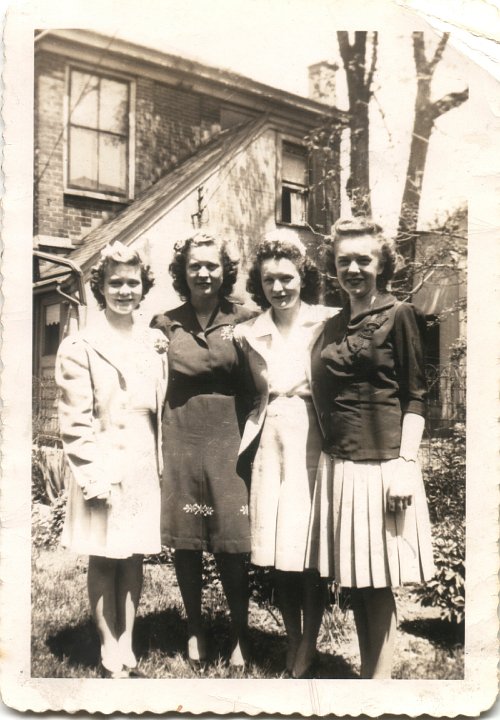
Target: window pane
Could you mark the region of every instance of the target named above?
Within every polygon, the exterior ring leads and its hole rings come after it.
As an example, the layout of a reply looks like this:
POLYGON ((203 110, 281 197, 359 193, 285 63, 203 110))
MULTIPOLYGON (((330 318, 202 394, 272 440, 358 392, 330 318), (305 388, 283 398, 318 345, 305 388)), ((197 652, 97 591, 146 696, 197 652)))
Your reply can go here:
POLYGON ((301 193, 294 193, 292 192, 290 196, 291 216, 291 223, 296 224, 303 224, 305 220, 305 196, 301 193))
POLYGON ((69 176, 68 180, 70 185, 86 189, 97 190, 97 184, 98 135, 95 131, 78 128, 71 128, 69 136, 69 176))
POLYGON ((302 185, 306 185, 306 159, 304 155, 298 155, 289 153, 284 150, 282 154, 282 180, 302 185))
POLYGON ((128 84, 107 79, 102 77, 100 89, 99 129, 115 133, 126 134, 128 130, 128 84))
POLYGON ((114 193, 125 194, 127 189, 127 145, 125 140, 112 135, 107 135, 101 132, 99 147, 99 190, 103 192, 110 192, 114 193))
POLYGON ((306 215, 306 195, 291 188, 283 187, 282 190, 282 206, 281 221, 286 223, 297 224, 304 224, 306 215))
POLYGON ((70 123, 91 128, 98 128, 98 92, 99 78, 90 74, 77 71, 72 71, 71 76, 70 109, 70 123))

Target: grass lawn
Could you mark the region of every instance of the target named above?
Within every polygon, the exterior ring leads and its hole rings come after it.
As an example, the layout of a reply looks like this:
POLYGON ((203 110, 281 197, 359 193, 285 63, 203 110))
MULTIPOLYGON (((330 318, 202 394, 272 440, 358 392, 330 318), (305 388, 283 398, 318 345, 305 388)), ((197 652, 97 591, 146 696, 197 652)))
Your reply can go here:
MULTIPOLYGON (((186 627, 179 591, 172 566, 147 564, 145 568, 144 587, 135 631, 136 645, 141 670, 152 678, 280 678, 283 674, 285 650, 284 631, 277 611, 272 612, 250 603, 250 634, 253 650, 253 661, 243 674, 230 670, 225 662, 229 648, 228 620, 223 599, 215 590, 205 598, 204 606, 207 626, 213 650, 213 657, 204 670, 193 670, 184 658, 186 627)), ((96 678, 95 667, 99 657, 98 638, 89 614, 86 587, 86 561, 60 549, 44 550, 34 549, 32 579, 32 677, 96 678)), ((456 627, 440 620, 438 611, 432 608, 423 608, 409 595, 409 591, 401 589, 397 591, 399 626, 393 674, 393 678, 412 679, 462 679, 464 657, 462 639, 456 627)), ((318 678, 345 679, 357 678, 359 670, 357 641, 352 613, 326 612, 320 634, 318 678)))

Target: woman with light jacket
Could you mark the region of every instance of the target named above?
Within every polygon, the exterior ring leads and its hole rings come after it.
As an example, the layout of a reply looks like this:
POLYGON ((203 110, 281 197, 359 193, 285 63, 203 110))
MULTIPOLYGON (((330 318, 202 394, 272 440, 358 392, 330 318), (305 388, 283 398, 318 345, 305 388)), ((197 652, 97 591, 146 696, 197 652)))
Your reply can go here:
POLYGON ((136 252, 117 242, 104 249, 96 266, 92 269, 91 288, 104 314, 83 330, 66 338, 60 345, 56 363, 56 381, 60 389, 59 420, 64 452, 72 471, 62 543, 76 553, 89 556, 87 581, 91 610, 100 637, 101 649, 100 675, 109 678, 141 677, 132 645, 132 633, 142 585, 142 555, 160 552, 160 477, 162 461, 161 434, 161 412, 167 385, 165 355, 167 342, 160 331, 136 327, 132 313, 153 284, 152 275, 136 252))
POLYGON ((257 247, 247 286, 254 299, 264 310, 262 314, 236 327, 236 336, 245 354, 249 373, 257 390, 255 406, 246 423, 240 448, 240 456, 256 446, 252 473, 250 502, 251 560, 254 565, 275 567, 275 587, 287 634, 286 670, 294 677, 309 677, 316 657, 316 643, 324 607, 326 589, 317 572, 305 569, 306 543, 315 477, 321 450, 322 436, 311 393, 310 370, 310 349, 326 321, 335 311, 316 304, 319 288, 319 274, 295 231, 282 229, 271 234, 257 247))

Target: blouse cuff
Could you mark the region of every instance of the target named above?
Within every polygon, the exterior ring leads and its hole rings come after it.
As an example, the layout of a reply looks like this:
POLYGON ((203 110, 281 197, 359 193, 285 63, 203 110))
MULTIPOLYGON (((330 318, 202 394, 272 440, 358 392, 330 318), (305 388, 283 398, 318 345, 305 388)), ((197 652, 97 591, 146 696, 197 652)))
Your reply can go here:
POLYGON ((403 408, 403 413, 413 413, 425 417, 425 402, 417 399, 413 399, 408 402, 407 406, 403 408))
POLYGON ((85 500, 89 500, 103 494, 110 492, 111 486, 108 481, 96 481, 88 484, 82 488, 83 493, 85 500))

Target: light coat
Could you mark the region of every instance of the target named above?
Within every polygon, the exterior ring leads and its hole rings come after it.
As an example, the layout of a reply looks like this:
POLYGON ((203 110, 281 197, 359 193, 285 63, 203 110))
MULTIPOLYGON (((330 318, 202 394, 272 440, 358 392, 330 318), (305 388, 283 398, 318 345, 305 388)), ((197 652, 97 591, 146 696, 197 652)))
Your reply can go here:
MULTIPOLYGON (((56 382, 60 389, 59 412, 60 431, 64 450, 75 481, 81 487, 85 500, 110 491, 111 484, 121 483, 120 465, 125 461, 123 435, 125 428, 124 419, 127 409, 127 387, 123 357, 110 340, 108 322, 101 316, 91 327, 65 338, 59 348, 56 363, 56 382)), ((156 379, 156 416, 154 426, 156 438, 158 473, 162 473, 161 416, 167 385, 166 340, 160 330, 144 328, 145 371, 156 379)))
MULTIPOLYGON (((252 379, 255 390, 255 397, 254 406, 246 422, 239 450, 240 455, 246 451, 258 436, 264 423, 269 402, 268 361, 269 355, 272 351, 271 343, 272 337, 270 329, 272 321, 271 308, 256 317, 235 327, 235 338, 242 348, 245 354, 247 365, 247 369, 252 379)), ((321 333, 327 319, 338 313, 340 309, 317 305, 308 305, 302 301, 298 322, 307 330, 308 338, 309 359, 313 347, 321 333)), ((311 366, 310 361, 306 367, 306 374, 310 384, 313 403, 317 409, 319 400, 315 389, 315 384, 311 377, 311 366)), ((318 419, 321 430, 324 435, 323 419, 318 412, 318 419)))

